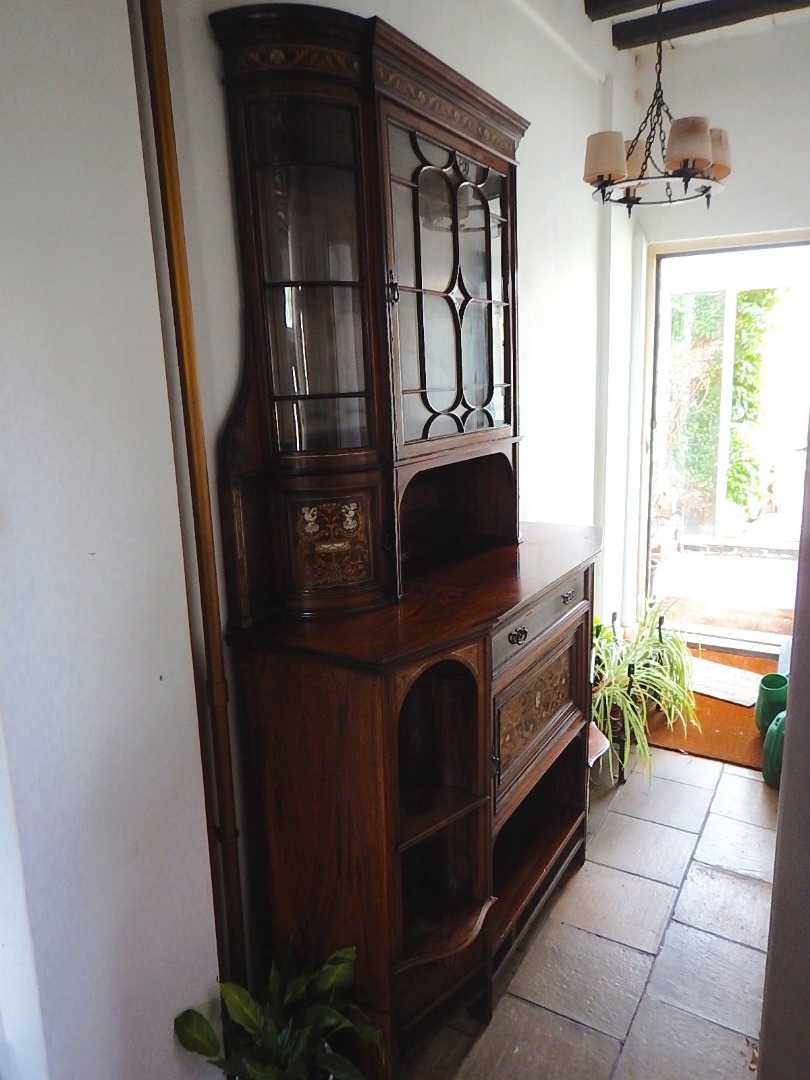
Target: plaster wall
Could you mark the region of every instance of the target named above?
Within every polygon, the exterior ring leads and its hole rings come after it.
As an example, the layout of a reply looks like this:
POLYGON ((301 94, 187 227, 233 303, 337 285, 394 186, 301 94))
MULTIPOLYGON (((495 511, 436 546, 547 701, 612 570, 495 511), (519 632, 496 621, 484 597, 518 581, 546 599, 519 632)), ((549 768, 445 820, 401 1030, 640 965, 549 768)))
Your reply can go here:
POLYGON ((0 258, 3 286, 0 292, 0 472, 0 703, 7 753, 0 755, 0 943, 4 946, 0 988, 0 1070, 5 1080, 136 1080, 199 1075, 172 1042, 171 1018, 183 1006, 201 1000, 215 984, 216 960, 193 675, 165 374, 126 2, 28 0, 0 7, 0 258))

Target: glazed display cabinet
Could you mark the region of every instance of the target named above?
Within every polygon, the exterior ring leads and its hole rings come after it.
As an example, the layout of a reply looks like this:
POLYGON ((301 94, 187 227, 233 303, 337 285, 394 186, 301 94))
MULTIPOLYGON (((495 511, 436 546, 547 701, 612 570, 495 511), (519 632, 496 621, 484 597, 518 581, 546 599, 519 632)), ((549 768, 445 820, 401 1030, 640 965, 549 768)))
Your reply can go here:
POLYGON ((387 1040, 386 1063, 367 1061, 370 1075, 393 1078, 401 1056, 450 1011, 465 1003, 488 1019, 494 982, 565 868, 584 859, 592 576, 600 539, 593 529, 517 525, 516 152, 527 122, 381 21, 316 7, 285 4, 237 8, 210 16, 223 59, 244 309, 244 354, 239 388, 221 438, 218 477, 229 612, 229 638, 238 674, 252 929, 258 967, 292 944, 314 958, 356 944, 358 989, 387 1040))

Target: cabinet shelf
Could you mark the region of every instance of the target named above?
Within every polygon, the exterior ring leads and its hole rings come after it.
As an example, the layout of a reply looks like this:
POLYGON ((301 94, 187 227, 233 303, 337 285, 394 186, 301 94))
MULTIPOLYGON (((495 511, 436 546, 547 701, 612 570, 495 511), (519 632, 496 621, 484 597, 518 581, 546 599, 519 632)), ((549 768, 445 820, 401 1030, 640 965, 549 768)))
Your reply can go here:
POLYGON ((488 802, 489 795, 476 795, 463 789, 448 787, 434 787, 409 791, 402 799, 401 814, 400 840, 398 851, 402 853, 434 833, 488 802))
POLYGON ((435 923, 422 922, 414 929, 407 956, 394 967, 398 974, 421 965, 447 959, 461 952, 472 944, 482 931, 487 914, 496 901, 493 896, 482 902, 478 901, 466 905, 454 914, 452 918, 443 917, 435 923))
POLYGON ((497 950, 552 871, 557 868, 558 858, 569 846, 580 830, 584 831, 585 812, 567 808, 558 808, 549 814, 542 829, 531 842, 522 844, 518 850, 517 844, 507 853, 501 852, 501 861, 497 868, 497 878, 493 886, 497 901, 493 915, 493 950, 497 950))

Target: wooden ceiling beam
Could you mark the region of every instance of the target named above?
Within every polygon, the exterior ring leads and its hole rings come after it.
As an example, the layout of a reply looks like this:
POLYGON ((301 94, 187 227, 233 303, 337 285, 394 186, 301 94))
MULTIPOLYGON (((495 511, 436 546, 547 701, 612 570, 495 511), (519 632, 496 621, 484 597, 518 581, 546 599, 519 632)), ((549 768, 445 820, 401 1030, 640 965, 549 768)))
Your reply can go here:
POLYGON ((650 0, 584 0, 585 12, 592 21, 598 21, 647 9, 654 9, 656 5, 650 0))
MULTIPOLYGON (((663 12, 660 18, 655 14, 614 24, 612 32, 613 43, 616 48, 622 50, 638 47, 655 42, 660 32, 664 40, 692 35, 706 31, 736 24, 756 18, 809 7, 810 0, 705 0, 703 2, 663 12)), ((599 0, 588 0, 592 5, 599 0)))

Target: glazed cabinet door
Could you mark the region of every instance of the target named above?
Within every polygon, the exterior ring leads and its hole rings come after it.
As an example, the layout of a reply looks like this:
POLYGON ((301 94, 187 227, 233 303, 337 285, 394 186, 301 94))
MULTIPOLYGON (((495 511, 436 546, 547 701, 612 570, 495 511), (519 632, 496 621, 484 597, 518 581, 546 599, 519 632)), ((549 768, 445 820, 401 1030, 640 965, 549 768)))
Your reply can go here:
POLYGON ((391 108, 384 114, 382 138, 387 200, 390 331, 397 426, 397 455, 402 458, 434 451, 466 436, 490 438, 514 433, 513 321, 510 219, 513 196, 513 168, 508 162, 399 108, 391 108))
POLYGON ((369 381, 368 305, 365 287, 365 232, 360 160, 358 107, 351 101, 292 100, 266 98, 247 104, 247 146, 255 224, 262 327, 265 336, 272 453, 282 455, 314 455, 369 448, 372 438, 369 381))

